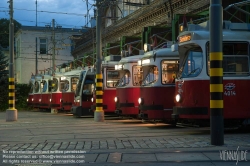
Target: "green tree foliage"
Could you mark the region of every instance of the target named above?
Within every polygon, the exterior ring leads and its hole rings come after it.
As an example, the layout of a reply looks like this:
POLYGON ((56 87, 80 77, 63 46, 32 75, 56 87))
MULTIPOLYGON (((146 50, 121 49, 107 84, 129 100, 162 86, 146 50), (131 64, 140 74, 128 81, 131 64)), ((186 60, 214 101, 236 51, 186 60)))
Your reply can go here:
POLYGON ((19 110, 27 110, 31 109, 27 106, 27 100, 29 92, 31 88, 31 85, 25 84, 17 84, 15 85, 16 93, 15 95, 16 99, 16 109, 19 110))
POLYGON ((0 111, 6 110, 8 107, 8 76, 4 76, 0 77, 0 111))
MULTIPOLYGON (((15 96, 16 101, 15 103, 15 107, 18 111, 25 110, 30 110, 31 108, 27 106, 27 100, 28 96, 31 86, 32 85, 22 84, 15 84, 15 91, 16 89, 15 96)), ((8 103, 8 98, 9 100, 8 93, 8 76, 4 76, 0 78, 0 111, 6 111, 6 108, 7 110, 9 106, 8 103)))
POLYGON ((6 75, 8 71, 6 71, 6 67, 8 66, 8 61, 7 57, 6 57, 1 49, 1 46, 0 49, 0 78, 4 75, 6 75))
MULTIPOLYGON (((5 18, 1 18, 3 19, 0 19, 0 45, 3 47, 8 47, 9 45, 9 20, 5 18)), ((22 25, 18 22, 14 20, 14 33, 16 33, 21 26, 22 25)))

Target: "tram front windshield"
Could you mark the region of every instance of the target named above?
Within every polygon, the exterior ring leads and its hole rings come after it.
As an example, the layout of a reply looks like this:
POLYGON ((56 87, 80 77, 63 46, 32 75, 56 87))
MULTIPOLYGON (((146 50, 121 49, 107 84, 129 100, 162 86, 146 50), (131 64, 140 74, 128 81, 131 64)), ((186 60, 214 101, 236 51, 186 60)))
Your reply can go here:
POLYGON ((118 72, 120 72, 119 76, 120 75, 121 76, 117 85, 117 87, 120 87, 128 85, 130 81, 130 76, 131 78, 129 70, 123 70, 118 72))
POLYGON ((77 84, 75 96, 80 96, 81 86, 82 83, 86 73, 86 71, 82 71, 80 75, 79 80, 77 84))
POLYGON ((145 78, 142 83, 142 86, 146 86, 154 83, 158 80, 159 77, 158 72, 158 67, 156 66, 145 66, 147 67, 142 67, 143 69, 143 73, 146 73, 144 78, 145 78))
POLYGON ((115 88, 117 85, 118 80, 119 82, 119 71, 109 70, 107 70, 106 84, 107 88, 115 88))
POLYGON ((183 62, 179 72, 178 77, 184 78, 195 77, 199 75, 202 70, 203 65, 203 55, 202 48, 198 46, 199 47, 193 47, 186 52, 183 59, 185 59, 181 62, 183 62))

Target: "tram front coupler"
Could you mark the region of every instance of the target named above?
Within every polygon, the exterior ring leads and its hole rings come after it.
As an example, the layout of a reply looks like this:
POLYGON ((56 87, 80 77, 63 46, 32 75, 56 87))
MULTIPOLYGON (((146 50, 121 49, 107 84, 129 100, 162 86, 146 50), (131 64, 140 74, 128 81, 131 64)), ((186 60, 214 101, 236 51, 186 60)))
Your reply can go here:
POLYGON ((121 115, 122 114, 122 110, 118 110, 118 109, 114 111, 115 113, 116 114, 121 115))

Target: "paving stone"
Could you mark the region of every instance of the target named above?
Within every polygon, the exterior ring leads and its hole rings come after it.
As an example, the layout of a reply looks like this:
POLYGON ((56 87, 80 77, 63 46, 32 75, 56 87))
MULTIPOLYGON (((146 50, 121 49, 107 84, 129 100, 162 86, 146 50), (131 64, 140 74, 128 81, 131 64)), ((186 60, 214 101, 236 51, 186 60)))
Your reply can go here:
POLYGON ((108 157, 108 158, 107 162, 116 163, 117 163, 121 162, 121 158, 122 154, 120 153, 110 153, 108 157))
POLYGON ((106 162, 108 158, 109 154, 99 154, 95 162, 98 162, 96 163, 101 162, 106 162))
POLYGON ((195 153, 189 152, 191 153, 157 153, 155 154, 158 161, 176 161, 174 162, 179 161, 209 161, 210 159, 203 154, 199 153, 195 153))
POLYGON ((123 154, 122 157, 122 162, 127 162, 125 163, 132 162, 138 162, 142 161, 147 162, 152 161, 150 162, 157 161, 155 154, 123 154))

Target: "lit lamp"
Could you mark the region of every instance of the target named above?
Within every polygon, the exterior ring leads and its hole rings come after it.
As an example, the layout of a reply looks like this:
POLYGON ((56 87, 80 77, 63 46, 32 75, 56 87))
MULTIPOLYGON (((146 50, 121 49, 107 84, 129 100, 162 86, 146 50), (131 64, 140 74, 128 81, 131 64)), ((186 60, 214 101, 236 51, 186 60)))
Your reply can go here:
POLYGON ((181 24, 179 28, 179 29, 181 33, 184 29, 183 24, 182 26, 181 24))
POLYGON ((144 46, 144 51, 146 52, 151 50, 151 46, 149 44, 145 43, 144 46))
POLYGON ((122 50, 121 53, 121 57, 125 57, 125 50, 122 50))

